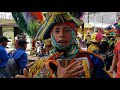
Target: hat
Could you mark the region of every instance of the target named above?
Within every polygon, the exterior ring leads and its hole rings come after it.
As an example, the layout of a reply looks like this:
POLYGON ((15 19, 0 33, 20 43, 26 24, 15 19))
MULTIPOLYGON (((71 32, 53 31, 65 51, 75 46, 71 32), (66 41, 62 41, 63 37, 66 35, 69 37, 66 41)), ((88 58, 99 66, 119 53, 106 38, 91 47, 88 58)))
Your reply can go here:
POLYGON ((91 39, 93 40, 90 40, 90 42, 97 42, 95 43, 99 42, 95 39, 91 39))
POLYGON ((47 18, 49 19, 45 21, 48 23, 45 24, 45 28, 42 28, 42 33, 39 34, 42 34, 38 36, 42 36, 42 40, 43 38, 44 40, 50 38, 50 32, 54 25, 59 24, 59 23, 70 22, 74 23, 77 28, 83 24, 83 21, 79 19, 78 19, 73 16, 68 12, 53 12, 49 18, 47 18))
POLYGON ((115 25, 116 33, 119 34, 120 34, 120 23, 118 23, 115 25))
POLYGON ((91 40, 97 39, 96 38, 97 33, 95 31, 91 36, 91 40))
POLYGON ((102 33, 101 33, 97 32, 99 33, 94 33, 91 35, 91 39, 90 42, 100 42, 101 41, 103 37, 102 33))
POLYGON ((19 39, 18 41, 18 45, 24 45, 29 43, 24 39, 19 39))
POLYGON ((96 36, 96 38, 95 38, 98 42, 102 40, 103 36, 103 34, 101 33, 97 33, 96 36))
POLYGON ((3 41, 11 42, 4 36, 0 36, 0 42, 5 42, 3 41))
POLYGON ((106 27, 106 31, 107 29, 108 31, 114 28, 110 25, 111 26, 106 27))
POLYGON ((114 23, 114 27, 115 26, 119 23, 115 22, 117 23, 114 23))

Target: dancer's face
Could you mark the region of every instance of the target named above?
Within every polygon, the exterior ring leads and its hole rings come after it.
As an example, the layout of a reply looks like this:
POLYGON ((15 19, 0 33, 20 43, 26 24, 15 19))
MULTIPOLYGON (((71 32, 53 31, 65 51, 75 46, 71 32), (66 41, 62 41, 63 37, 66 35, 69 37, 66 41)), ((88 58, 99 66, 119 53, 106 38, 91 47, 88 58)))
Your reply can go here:
POLYGON ((71 34, 72 28, 71 30, 70 26, 67 25, 63 23, 62 24, 58 24, 54 26, 51 32, 53 32, 50 34, 52 34, 56 41, 57 42, 62 46, 66 46, 69 45, 70 40, 72 35, 71 34))

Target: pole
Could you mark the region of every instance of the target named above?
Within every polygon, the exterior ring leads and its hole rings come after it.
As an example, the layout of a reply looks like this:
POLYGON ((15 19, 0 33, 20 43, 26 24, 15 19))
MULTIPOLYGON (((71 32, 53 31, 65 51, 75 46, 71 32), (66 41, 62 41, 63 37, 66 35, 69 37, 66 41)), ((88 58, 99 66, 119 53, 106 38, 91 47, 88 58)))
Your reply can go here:
POLYGON ((89 22, 89 11, 88 13, 88 24, 89 22))
POLYGON ((103 25, 103 15, 102 18, 102 25, 101 28, 103 25))
POLYGON ((96 17, 95 16, 95 12, 94 15, 94 33, 95 31, 95 21, 96 17))

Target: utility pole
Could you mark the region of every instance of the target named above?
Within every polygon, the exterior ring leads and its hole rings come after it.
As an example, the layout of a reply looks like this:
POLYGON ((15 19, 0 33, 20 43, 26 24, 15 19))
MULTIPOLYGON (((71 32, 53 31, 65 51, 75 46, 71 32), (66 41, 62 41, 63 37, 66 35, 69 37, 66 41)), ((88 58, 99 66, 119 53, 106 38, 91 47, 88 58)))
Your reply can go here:
POLYGON ((90 13, 88 11, 88 24, 89 22, 89 15, 90 13))
POLYGON ((95 33, 95 28, 96 16, 94 12, 94 14, 94 31, 95 33))
POLYGON ((103 22, 103 15, 102 17, 102 24, 103 22))
POLYGON ((102 27, 103 25, 103 15, 102 17, 102 27))

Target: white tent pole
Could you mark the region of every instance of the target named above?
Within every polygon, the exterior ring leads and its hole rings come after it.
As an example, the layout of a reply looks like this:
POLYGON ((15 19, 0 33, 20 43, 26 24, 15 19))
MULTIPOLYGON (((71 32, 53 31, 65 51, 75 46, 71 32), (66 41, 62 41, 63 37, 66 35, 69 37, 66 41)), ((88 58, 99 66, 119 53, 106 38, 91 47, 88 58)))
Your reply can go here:
POLYGON ((95 21, 96 17, 95 16, 95 12, 94 15, 94 33, 95 31, 95 21))

